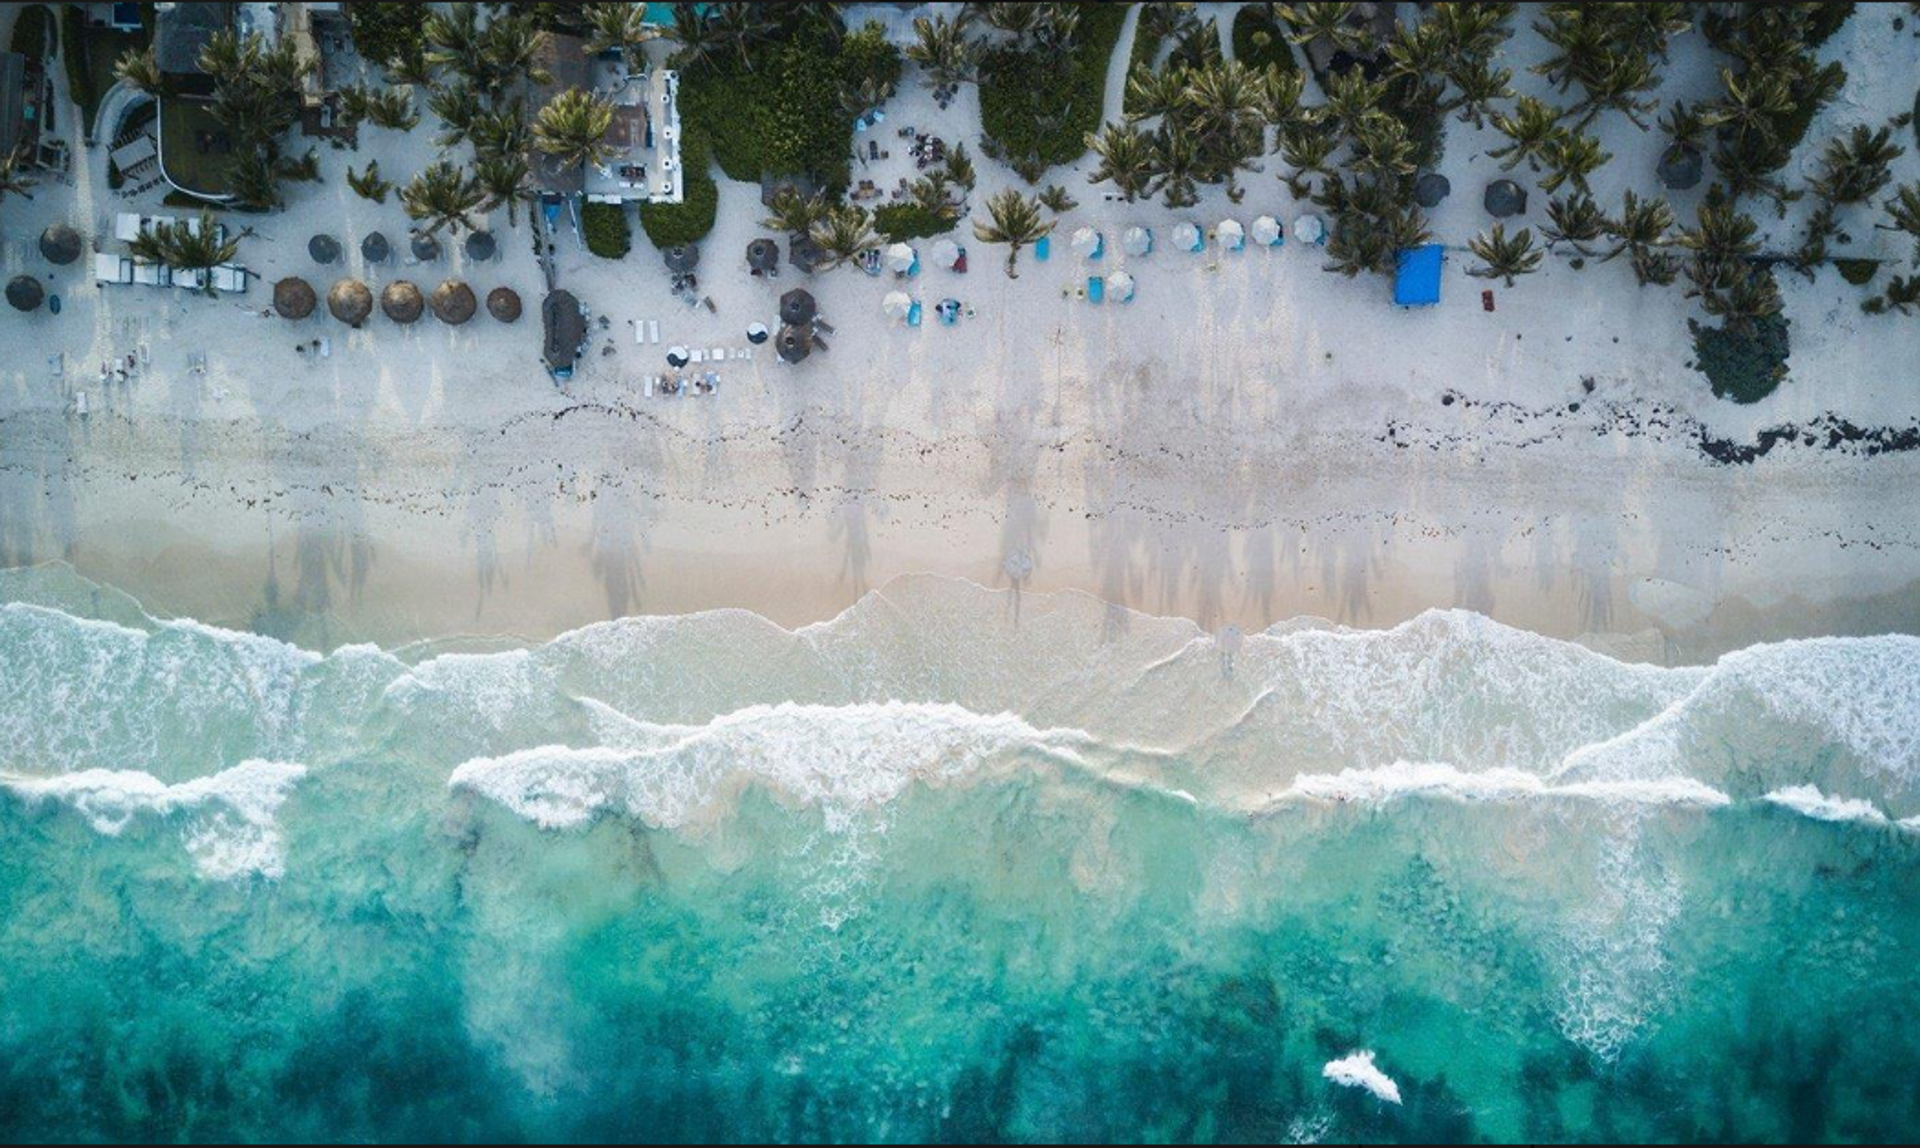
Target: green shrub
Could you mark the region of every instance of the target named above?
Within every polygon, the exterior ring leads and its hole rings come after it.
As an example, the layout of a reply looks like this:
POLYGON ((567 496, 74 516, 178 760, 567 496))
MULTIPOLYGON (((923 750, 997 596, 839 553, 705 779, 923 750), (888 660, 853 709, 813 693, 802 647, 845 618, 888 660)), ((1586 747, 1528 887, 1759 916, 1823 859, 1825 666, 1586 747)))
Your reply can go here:
POLYGON ((1756 402, 1770 394, 1785 379, 1790 351, 1789 322, 1781 314, 1751 322, 1745 332, 1726 327, 1706 327, 1694 321, 1689 321, 1694 337, 1695 365, 1708 379, 1715 396, 1743 404, 1756 402))
POLYGON ((52 27, 51 14, 44 4, 33 4, 20 9, 12 35, 10 50, 35 60, 44 60, 50 51, 49 34, 52 27))
POLYGON ((1027 182, 1037 182, 1049 167, 1075 161, 1086 152, 1085 136, 1099 130, 1108 68, 1125 16, 1125 4, 1083 5, 1077 41, 1064 61, 1036 49, 1010 44, 994 48, 985 55, 978 70, 984 150, 1010 164, 1027 182))
POLYGON ((644 204, 640 210, 641 225, 649 240, 659 249, 697 242, 710 232, 717 214, 718 188, 709 171, 709 157, 705 140, 690 131, 683 131, 682 157, 685 185, 683 202, 678 204, 644 204))
POLYGON ((1877 272, 1879 264, 1876 260, 1862 259, 1842 258, 1834 260, 1835 266, 1844 280, 1850 284, 1857 286, 1863 286, 1871 282, 1877 272))
POLYGON ((1268 5, 1246 5, 1239 10, 1232 25, 1231 36, 1234 58, 1251 68, 1263 68, 1270 64, 1285 72, 1296 72, 1299 67, 1285 33, 1273 16, 1268 5))
POLYGON ((896 242, 953 232, 958 222, 958 217, 945 217, 916 203, 897 203, 879 207, 874 212, 875 229, 896 242))
POLYGON ((424 25, 428 13, 426 5, 394 2, 369 2, 344 5, 355 50, 363 59, 383 65, 398 59, 409 58, 424 50, 424 25))
POLYGON ((710 142, 713 156, 729 178, 755 183, 765 176, 804 175, 832 188, 846 185, 853 130, 840 104, 841 87, 857 87, 869 79, 882 83, 897 83, 901 68, 899 52, 873 24, 836 38, 813 22, 796 19, 783 40, 761 49, 753 70, 743 69, 733 57, 704 63, 682 74, 681 111, 686 123, 710 142))
POLYGON ((590 202, 582 206, 582 223, 585 245, 592 254, 607 259, 622 259, 631 249, 631 234, 624 205, 590 202))

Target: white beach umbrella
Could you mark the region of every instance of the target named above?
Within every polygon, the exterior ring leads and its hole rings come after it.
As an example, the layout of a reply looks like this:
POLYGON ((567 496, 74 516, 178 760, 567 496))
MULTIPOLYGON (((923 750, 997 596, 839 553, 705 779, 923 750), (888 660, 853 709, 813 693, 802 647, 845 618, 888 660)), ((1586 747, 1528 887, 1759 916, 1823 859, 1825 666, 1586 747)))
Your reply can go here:
POLYGON ((959 245, 951 239, 943 238, 935 243, 932 249, 932 257, 935 265, 944 269, 952 269, 958 261, 961 253, 959 245))
POLYGON ((1280 223, 1273 215, 1261 215, 1251 225, 1251 236, 1255 243, 1264 246, 1276 246, 1282 243, 1284 233, 1280 223))
POLYGON ((1083 226, 1075 231, 1071 240, 1071 249, 1078 256, 1085 258, 1096 258, 1102 248, 1102 236, 1091 227, 1083 226))
POLYGON ((887 248, 885 253, 886 267, 897 274, 903 274, 910 271, 916 259, 916 253, 910 245, 898 241, 887 248))
POLYGON ((1106 278, 1107 293, 1115 302, 1127 302, 1133 298, 1135 287, 1134 278, 1125 271, 1110 273, 1106 278))
POLYGON ((1236 251, 1243 249, 1245 242, 1245 228, 1236 220, 1228 219, 1222 221, 1215 231, 1221 247, 1225 250, 1236 251))
POLYGON ((1127 228, 1122 237, 1122 248, 1129 256, 1145 256, 1152 250, 1153 239, 1151 231, 1144 227, 1136 225, 1127 228))
POLYGON ((1325 236, 1325 227, 1318 215, 1306 214, 1298 218, 1293 227, 1294 237, 1302 243, 1318 244, 1325 236))
POLYGON ((902 291, 891 291, 885 297, 882 304, 883 312, 890 318, 898 320, 904 320, 911 309, 912 301, 909 295, 902 291))
POLYGON ((1174 242, 1177 247, 1191 252, 1201 250, 1204 245, 1204 237, 1199 227, 1191 222, 1181 222, 1174 230, 1174 242))

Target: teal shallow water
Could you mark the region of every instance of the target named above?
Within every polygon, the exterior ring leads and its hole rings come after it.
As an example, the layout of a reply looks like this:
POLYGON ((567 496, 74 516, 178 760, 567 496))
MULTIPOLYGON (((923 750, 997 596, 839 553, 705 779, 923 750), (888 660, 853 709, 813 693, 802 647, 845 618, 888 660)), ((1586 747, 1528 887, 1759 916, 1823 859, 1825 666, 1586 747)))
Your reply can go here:
POLYGON ((129 602, 53 571, 0 574, 0 1139, 1802 1139, 1907 1139, 1920 1109, 1920 640, 1840 639, 1753 648, 1706 667, 1638 667, 1456 612, 1373 633, 1300 626, 1218 637, 1074 596, 1018 601, 963 584, 914 579, 797 634, 743 612, 608 623, 516 652, 398 656, 365 646, 318 654, 262 638, 148 618, 129 602), (1379 1075, 1328 1077, 1366 1051, 1379 1075))

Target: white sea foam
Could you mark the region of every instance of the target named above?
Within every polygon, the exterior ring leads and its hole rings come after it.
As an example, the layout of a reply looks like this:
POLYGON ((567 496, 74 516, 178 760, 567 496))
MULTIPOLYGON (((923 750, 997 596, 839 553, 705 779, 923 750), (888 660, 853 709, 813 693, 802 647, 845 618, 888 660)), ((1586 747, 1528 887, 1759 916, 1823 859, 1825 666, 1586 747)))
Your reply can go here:
POLYGON ((1343 770, 1336 774, 1303 774, 1273 800, 1274 805, 1300 801, 1379 804, 1412 797, 1434 798, 1466 802, 1509 802, 1542 799, 1590 800, 1604 803, 1714 809, 1729 804, 1728 795, 1691 779, 1679 776, 1641 781, 1552 783, 1541 776, 1514 769, 1493 769, 1469 773, 1447 763, 1397 762, 1387 766, 1343 770))
POLYGON ((170 786, 140 771, 89 770, 45 777, 0 776, 0 785, 36 807, 50 802, 72 809, 97 833, 117 837, 137 820, 148 817, 178 821, 183 841, 201 875, 221 881, 256 875, 275 879, 283 875, 285 858, 276 813, 307 769, 297 764, 251 760, 221 772, 170 786))
POLYGON ((1887 816, 1870 801, 1831 796, 1810 785, 1799 785, 1778 789, 1767 793, 1763 800, 1812 819, 1833 822, 1883 825, 1888 822, 1887 816))
POLYGON ((890 702, 848 706, 759 705, 722 716, 703 726, 664 725, 634 720, 591 702, 599 732, 610 744, 584 748, 546 747, 464 762, 450 775, 449 786, 478 794, 547 829, 581 826, 603 811, 620 812, 665 828, 684 825, 724 802, 746 784, 759 784, 786 798, 822 808, 830 827, 839 827, 858 811, 886 804, 913 782, 963 777, 995 754, 1027 748, 1076 763, 1087 737, 1077 731, 1039 731, 1013 715, 979 715, 957 706, 890 702))
POLYGON ((1362 1088, 1384 1102, 1398 1105, 1403 1102, 1398 1084, 1376 1066, 1374 1052, 1362 1050, 1326 1063, 1323 1068, 1323 1077, 1340 1086, 1362 1088))

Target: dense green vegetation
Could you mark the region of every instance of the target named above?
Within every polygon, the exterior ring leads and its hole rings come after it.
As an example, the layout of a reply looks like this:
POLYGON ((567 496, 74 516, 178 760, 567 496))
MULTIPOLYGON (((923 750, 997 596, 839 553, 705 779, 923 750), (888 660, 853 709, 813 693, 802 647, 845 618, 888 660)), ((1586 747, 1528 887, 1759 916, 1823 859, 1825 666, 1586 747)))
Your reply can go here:
POLYGON ((121 32, 106 28, 93 28, 86 25, 82 4, 64 4, 60 6, 62 54, 72 99, 81 109, 83 131, 90 141, 101 96, 116 82, 115 63, 124 52, 143 50, 151 41, 154 8, 151 3, 141 4, 142 28, 132 32, 121 32))
POLYGON ((1029 6, 1071 12, 1075 15, 1049 30, 1044 22, 1023 36, 986 51, 979 67, 983 151, 1003 160, 1029 182, 1037 182, 1049 167, 1075 161, 1087 151, 1086 136, 1099 128, 1109 63, 1125 18, 1124 4, 1065 4, 1029 6))
POLYGON ((1777 313, 1757 320, 1744 329, 1733 326, 1711 327, 1691 321, 1696 356, 1695 365, 1708 378, 1714 396, 1745 404, 1759 401, 1771 393, 1786 376, 1790 344, 1787 319, 1777 313))
POLYGON ((1879 268, 1878 262, 1874 260, 1841 258, 1834 261, 1837 269, 1845 281, 1854 286, 1865 286, 1873 280, 1879 268))
POLYGON ((583 205, 581 213, 584 242, 590 253, 603 258, 620 260, 631 250, 631 233, 624 205, 590 202, 583 205))
POLYGON ((33 59, 46 59, 53 45, 49 35, 53 25, 50 12, 44 4, 31 4, 21 8, 15 22, 10 44, 10 50, 33 59))
POLYGON ((718 188, 709 171, 711 161, 702 138, 689 130, 682 137, 682 158, 685 183, 683 202, 678 204, 645 204, 640 209, 642 230, 656 247, 663 248, 698 242, 710 232, 715 222, 718 204, 718 188))
POLYGON ((763 176, 804 175, 827 186, 842 187, 848 182, 854 115, 843 106, 843 94, 866 86, 890 91, 900 77, 901 57, 875 24, 852 32, 841 29, 837 17, 821 16, 805 5, 781 6, 756 40, 762 40, 748 67, 739 52, 700 50, 685 41, 675 58, 682 65, 681 112, 689 132, 704 135, 722 171, 735 180, 758 182, 763 176))
POLYGON ((939 212, 917 203, 905 202, 881 206, 874 211, 874 227, 891 240, 902 241, 927 237, 951 232, 958 223, 957 215, 939 212))
POLYGON ((429 9, 423 4, 388 2, 351 3, 345 6, 351 36, 357 53, 368 61, 385 66, 401 61, 418 60, 426 49, 425 28, 429 9))
POLYGON ((1299 69, 1285 29, 1275 17, 1269 5, 1251 4, 1243 7, 1236 13, 1231 30, 1231 41, 1235 59, 1251 67, 1262 68, 1271 65, 1284 71, 1294 71, 1299 69))

